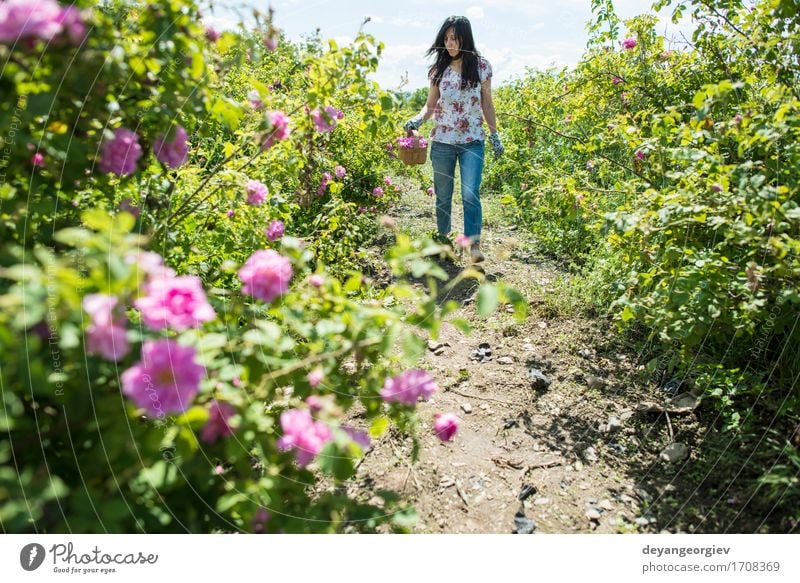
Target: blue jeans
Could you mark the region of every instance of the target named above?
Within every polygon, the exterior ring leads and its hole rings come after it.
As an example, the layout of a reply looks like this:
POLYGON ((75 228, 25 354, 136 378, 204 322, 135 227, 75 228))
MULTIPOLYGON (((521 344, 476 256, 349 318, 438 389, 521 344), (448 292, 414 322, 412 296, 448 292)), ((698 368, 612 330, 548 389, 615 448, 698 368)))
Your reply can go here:
POLYGON ((437 226, 439 235, 449 235, 451 230, 451 220, 452 198, 454 187, 454 177, 456 161, 460 164, 461 192, 464 210, 464 234, 474 242, 479 241, 482 227, 482 211, 479 191, 481 182, 484 159, 484 141, 477 141, 465 144, 449 144, 432 141, 430 155, 434 173, 434 186, 436 201, 437 226))

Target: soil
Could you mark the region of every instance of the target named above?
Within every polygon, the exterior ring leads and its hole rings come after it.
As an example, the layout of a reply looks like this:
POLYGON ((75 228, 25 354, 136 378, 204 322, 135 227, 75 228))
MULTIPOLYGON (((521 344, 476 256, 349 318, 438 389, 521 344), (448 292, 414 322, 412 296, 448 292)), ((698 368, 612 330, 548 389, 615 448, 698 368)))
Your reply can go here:
MULTIPOLYGON (((700 408, 670 413, 638 410, 643 402, 663 404, 669 395, 645 377, 633 346, 618 334, 613 322, 553 310, 549 295, 558 293, 571 275, 553 263, 536 257, 518 232, 503 219, 500 208, 485 201, 483 242, 486 279, 503 281, 525 294, 532 309, 521 324, 505 307, 485 319, 475 313, 475 282, 457 288, 449 297, 461 305, 455 316, 468 319, 474 329, 468 337, 447 323, 418 365, 432 373, 440 389, 430 401, 417 405, 423 425, 418 462, 412 463, 412 440, 390 431, 370 448, 348 488, 352 495, 369 497, 376 490, 391 488, 413 503, 420 517, 413 531, 421 533, 512 533, 526 524, 514 522, 522 514, 535 523, 534 533, 701 532, 748 532, 769 531, 763 511, 747 513, 748 497, 740 480, 741 492, 706 465, 699 444, 715 438, 700 408), (462 423, 452 442, 442 443, 431 430, 434 413, 455 412, 462 423), (688 445, 688 459, 669 462, 659 455, 672 441, 688 445), (545 376, 550 386, 534 386, 531 368, 545 376), (491 358, 476 359, 480 344, 489 344, 491 358)), ((415 187, 409 188, 393 215, 400 229, 415 234, 430 233, 435 223, 432 199, 415 187)), ((467 265, 468 256, 441 264, 453 275, 467 265)), ((460 201, 455 197, 453 225, 461 225, 460 201)))

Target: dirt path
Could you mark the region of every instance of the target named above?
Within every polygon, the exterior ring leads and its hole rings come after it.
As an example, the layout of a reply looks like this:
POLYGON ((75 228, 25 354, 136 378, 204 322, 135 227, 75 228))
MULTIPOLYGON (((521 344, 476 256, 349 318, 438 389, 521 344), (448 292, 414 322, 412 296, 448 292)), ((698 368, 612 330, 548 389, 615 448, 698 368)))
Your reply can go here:
MULTIPOLYGON (((484 320, 475 314, 474 287, 462 287, 451 297, 462 305, 456 315, 469 319, 474 329, 469 337, 447 324, 436 344, 431 344, 420 365, 433 375, 441 389, 432 400, 417 407, 425 428, 418 463, 411 464, 411 440, 390 432, 369 451, 350 487, 353 495, 386 488, 398 491, 415 505, 420 516, 415 532, 478 533, 510 533, 535 523, 535 533, 602 532, 712 532, 720 529, 703 517, 704 509, 730 506, 731 501, 718 495, 700 500, 700 493, 691 487, 692 463, 670 463, 658 457, 671 440, 690 440, 699 431, 695 413, 675 417, 636 411, 638 403, 658 397, 658 388, 640 386, 635 354, 624 345, 609 323, 566 316, 553 309, 552 295, 563 292, 566 273, 547 263, 534 260, 513 228, 503 224, 499 209, 485 203, 484 247, 487 258, 485 268, 488 279, 506 281, 527 296, 532 314, 521 324, 503 310, 484 320), (435 412, 455 412, 462 422, 460 431, 452 443, 441 443, 430 429, 435 412), (484 363, 472 358, 481 343, 488 343, 492 355, 484 363), (534 387, 530 369, 536 369, 549 380, 548 388, 534 387)), ((400 228, 415 235, 430 232, 435 224, 432 199, 412 188, 394 214, 400 228)), ((460 200, 454 201, 454 227, 461 225, 460 200)), ((455 273, 463 263, 450 266, 455 273)))

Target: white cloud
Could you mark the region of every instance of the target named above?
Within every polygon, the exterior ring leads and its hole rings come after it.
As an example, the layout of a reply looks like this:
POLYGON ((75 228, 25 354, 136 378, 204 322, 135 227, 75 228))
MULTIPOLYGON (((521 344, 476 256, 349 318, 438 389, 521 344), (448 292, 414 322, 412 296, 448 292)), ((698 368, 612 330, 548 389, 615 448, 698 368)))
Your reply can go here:
POLYGON ((484 11, 482 7, 478 6, 470 6, 466 11, 466 15, 469 19, 476 20, 482 19, 484 16, 484 11))

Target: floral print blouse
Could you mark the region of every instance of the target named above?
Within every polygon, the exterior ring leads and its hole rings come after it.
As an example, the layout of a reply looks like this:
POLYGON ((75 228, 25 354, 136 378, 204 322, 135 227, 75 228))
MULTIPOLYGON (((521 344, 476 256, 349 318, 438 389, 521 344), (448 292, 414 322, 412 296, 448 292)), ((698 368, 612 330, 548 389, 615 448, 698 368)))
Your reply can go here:
MULTIPOLYGON (((462 144, 485 140, 483 125, 483 114, 481 106, 481 85, 469 88, 461 89, 461 74, 448 67, 442 76, 439 87, 440 96, 434 111, 434 118, 435 126, 430 135, 432 141, 450 144, 462 144)), ((492 67, 486 59, 480 57, 478 66, 481 83, 492 77, 492 67)))

